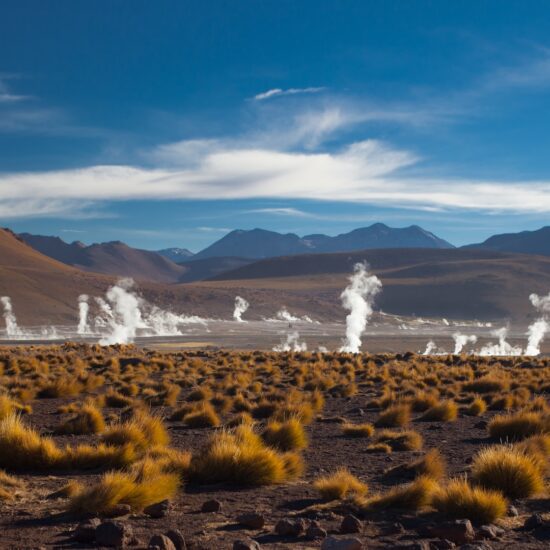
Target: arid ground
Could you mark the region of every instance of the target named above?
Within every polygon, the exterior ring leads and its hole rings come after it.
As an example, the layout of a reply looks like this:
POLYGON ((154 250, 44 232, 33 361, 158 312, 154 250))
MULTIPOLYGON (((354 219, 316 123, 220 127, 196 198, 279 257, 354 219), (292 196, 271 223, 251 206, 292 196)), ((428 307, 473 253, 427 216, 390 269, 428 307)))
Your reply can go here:
POLYGON ((0 399, 0 476, 2 548, 96 548, 94 529, 86 542, 76 541, 75 528, 88 518, 119 522, 120 528, 133 530, 124 543, 133 548, 147 548, 152 536, 178 529, 190 548, 215 549, 232 548, 235 540, 256 541, 264 548, 320 548, 326 536, 342 540, 354 538, 370 548, 395 548, 419 543, 441 549, 468 542, 495 548, 547 548, 550 540, 550 504, 547 491, 548 458, 550 454, 549 416, 550 362, 546 359, 364 354, 197 351, 164 352, 129 346, 105 347, 69 344, 62 346, 3 347, 0 351, 3 395, 0 399), (258 525, 247 528, 242 514, 259 513, 258 525), (456 493, 472 492, 471 499, 458 505, 456 493), (457 518, 471 519, 473 530, 467 529, 457 518))

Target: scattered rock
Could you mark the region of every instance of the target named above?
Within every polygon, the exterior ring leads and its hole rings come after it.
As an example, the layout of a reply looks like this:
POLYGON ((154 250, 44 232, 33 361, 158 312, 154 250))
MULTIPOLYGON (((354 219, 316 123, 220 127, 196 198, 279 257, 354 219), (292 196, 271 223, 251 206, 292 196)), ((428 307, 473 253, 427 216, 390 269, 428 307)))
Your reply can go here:
POLYGON ((117 504, 104 514, 104 517, 109 518, 115 518, 125 516, 131 514, 132 510, 130 506, 126 504, 117 504))
POLYGON ((525 520, 524 525, 525 530, 533 530, 544 526, 545 521, 540 513, 534 513, 525 520))
POLYGON ((464 520, 458 520, 441 523, 431 527, 430 530, 431 535, 442 539, 446 539, 458 544, 465 544, 475 539, 475 532, 470 521, 466 519, 464 520))
POLYGON ((261 546, 255 541, 251 539, 247 540, 238 540, 233 543, 233 550, 261 550, 261 546))
POLYGON ((484 539, 495 539, 501 537, 504 532, 502 529, 494 525, 483 525, 478 529, 477 534, 477 538, 484 539))
POLYGON ((352 514, 347 514, 343 519, 340 526, 340 533, 346 534, 357 533, 361 532, 363 525, 361 521, 357 517, 352 514))
POLYGON ((171 505, 169 500, 163 500, 163 501, 153 504, 145 508, 144 511, 145 514, 152 518, 156 518, 156 519, 165 517, 168 513, 171 505))
POLYGON ((236 519, 237 523, 247 528, 252 529, 261 529, 265 524, 265 519, 263 515, 258 513, 247 513, 239 515, 236 519))
POLYGON ((131 526, 119 521, 112 521, 108 520, 100 523, 96 528, 95 535, 98 546, 124 548, 133 537, 133 532, 131 526))
POLYGON ((363 550, 365 547, 359 539, 355 538, 338 539, 338 538, 332 536, 325 539, 322 544, 321 550, 363 550))
POLYGON ((440 539, 442 540, 432 541, 430 543, 430 548, 434 550, 451 550, 455 548, 456 548, 456 546, 453 542, 446 539, 440 539))
POLYGON ((296 520, 281 519, 275 526, 275 531, 278 535, 286 537, 296 537, 303 533, 304 529, 304 521, 300 519, 296 520))
POLYGON ((201 512, 206 513, 218 512, 222 510, 222 504, 219 500, 213 499, 204 502, 201 507, 201 512))
POLYGON ((508 507, 508 514, 513 517, 515 517, 519 516, 519 513, 516 507, 512 505, 508 507))
POLYGON ((98 518, 93 518, 82 522, 78 524, 73 533, 73 538, 75 541, 84 543, 89 542, 94 542, 96 539, 96 530, 101 522, 98 518))
POLYGON ((187 550, 185 539, 181 531, 177 530, 170 530, 165 533, 167 537, 171 540, 177 550, 187 550))
POLYGON ((311 540, 319 539, 323 539, 327 537, 327 531, 321 527, 317 521, 311 521, 309 525, 306 530, 306 537, 311 540))
POLYGON ((172 541, 168 536, 164 535, 154 535, 149 542, 148 548, 151 550, 154 548, 158 548, 160 550, 176 550, 176 548, 172 541))

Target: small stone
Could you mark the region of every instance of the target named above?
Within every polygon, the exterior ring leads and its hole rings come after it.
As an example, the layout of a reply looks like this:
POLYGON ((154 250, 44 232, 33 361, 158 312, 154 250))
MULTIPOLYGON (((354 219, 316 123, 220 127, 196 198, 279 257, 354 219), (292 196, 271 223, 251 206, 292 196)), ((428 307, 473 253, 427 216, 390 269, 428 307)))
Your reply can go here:
POLYGON ((343 519, 340 526, 340 533, 347 534, 355 533, 359 533, 362 531, 363 525, 361 521, 355 516, 351 514, 347 514, 343 519))
POLYGON ((173 529, 166 532, 166 536, 171 540, 177 550, 187 550, 185 539, 181 531, 173 529))
POLYGON ((233 550, 261 550, 261 546, 255 541, 251 539, 247 540, 238 540, 233 543, 233 550))
POLYGON ((165 517, 168 513, 171 505, 169 500, 163 500, 163 501, 153 504, 149 506, 144 509, 144 513, 150 517, 157 519, 165 517))
POLYGON ((326 530, 322 528, 318 521, 311 521, 308 526, 306 530, 306 536, 309 540, 322 539, 326 538, 328 534, 326 530))
POLYGON ((325 539, 322 544, 321 550, 363 550, 365 547, 359 539, 355 538, 338 539, 338 538, 332 536, 325 539))
POLYGON ((431 535, 440 538, 449 540, 457 544, 465 544, 475 539, 475 532, 470 521, 468 520, 454 520, 456 521, 443 522, 430 528, 431 535))
POLYGON ((451 550, 455 548, 456 548, 456 546, 453 542, 446 539, 441 539, 439 540, 430 542, 430 548, 434 550, 451 550))
POLYGON ((304 529, 304 524, 303 520, 295 520, 281 519, 275 526, 275 531, 278 535, 286 537, 296 537, 303 533, 304 529))
POLYGON ((154 548, 158 548, 158 550, 176 550, 176 548, 172 541, 168 536, 164 535, 155 535, 150 539, 148 547, 151 550, 154 548))
POLYGON ((95 533, 96 539, 96 543, 100 546, 123 548, 126 546, 133 536, 133 532, 131 526, 119 521, 112 521, 108 520, 101 523, 97 526, 95 533))
POLYGON ((84 543, 89 542, 94 542, 96 538, 96 530, 98 526, 101 522, 98 518, 93 518, 79 523, 75 529, 73 533, 73 538, 75 541, 84 543))
POLYGON ((126 504, 118 504, 109 509, 109 511, 104 514, 104 517, 109 518, 115 518, 124 516, 129 515, 132 511, 131 507, 126 504))
POLYGON ((219 500, 213 499, 204 502, 201 507, 201 512, 206 513, 218 512, 222 510, 222 504, 219 500))
POLYGON ((534 513, 525 520, 524 525, 525 530, 533 530, 544 526, 544 519, 540 513, 534 513))
POLYGON ((265 520, 264 516, 258 513, 246 513, 239 515, 236 519, 237 523, 249 529, 261 529, 265 524, 265 520))
POLYGON ((496 531, 493 525, 482 525, 477 531, 477 538, 482 539, 494 539, 498 536, 496 531))
POLYGON ((519 512, 515 506, 511 505, 508 509, 508 514, 513 517, 517 517, 519 516, 519 512))

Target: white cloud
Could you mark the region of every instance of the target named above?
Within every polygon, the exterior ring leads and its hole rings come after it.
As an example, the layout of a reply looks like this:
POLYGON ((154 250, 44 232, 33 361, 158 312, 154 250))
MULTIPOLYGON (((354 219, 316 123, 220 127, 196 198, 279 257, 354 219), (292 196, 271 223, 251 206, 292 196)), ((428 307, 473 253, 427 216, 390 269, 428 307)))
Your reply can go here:
POLYGON ((263 213, 277 215, 293 217, 306 217, 308 218, 316 216, 307 212, 291 207, 273 207, 269 208, 261 208, 246 210, 245 213, 263 213))
POLYGON ((264 149, 232 149, 225 146, 218 150, 210 150, 188 167, 163 167, 148 169, 130 166, 95 166, 76 170, 2 175, 0 179, 0 215, 52 215, 78 207, 82 210, 82 202, 146 199, 157 200, 197 199, 206 200, 229 199, 306 199, 329 201, 360 202, 387 206, 426 209, 477 209, 478 210, 550 213, 550 181, 512 182, 409 176, 403 170, 417 164, 419 159, 412 153, 392 148, 373 139, 355 143, 336 153, 296 153, 264 149))
POLYGON ((276 88, 265 91, 267 92, 260 93, 254 96, 254 100, 260 101, 268 99, 279 96, 283 96, 301 94, 308 94, 319 93, 325 90, 325 87, 308 87, 304 88, 292 88, 286 89, 276 88))

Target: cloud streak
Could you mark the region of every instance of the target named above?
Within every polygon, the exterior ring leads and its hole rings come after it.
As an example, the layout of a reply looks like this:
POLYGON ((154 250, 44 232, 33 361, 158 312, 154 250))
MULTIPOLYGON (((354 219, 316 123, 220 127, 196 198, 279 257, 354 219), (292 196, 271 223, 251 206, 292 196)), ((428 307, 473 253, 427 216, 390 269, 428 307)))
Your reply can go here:
POLYGON ((276 88, 268 90, 259 94, 255 95, 253 99, 257 101, 261 101, 281 96, 295 95, 300 94, 313 94, 322 92, 327 88, 323 87, 307 87, 305 88, 292 88, 286 89, 276 88))

